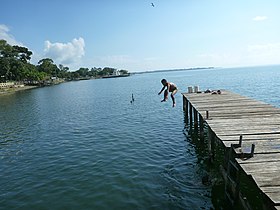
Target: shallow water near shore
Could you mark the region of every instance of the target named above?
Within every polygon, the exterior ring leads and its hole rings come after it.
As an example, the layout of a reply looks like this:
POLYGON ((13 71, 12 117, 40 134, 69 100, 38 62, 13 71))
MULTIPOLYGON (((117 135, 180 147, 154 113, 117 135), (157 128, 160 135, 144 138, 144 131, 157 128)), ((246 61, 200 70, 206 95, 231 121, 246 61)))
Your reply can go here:
POLYGON ((205 209, 216 208, 212 203, 213 197, 210 185, 204 185, 201 181, 207 170, 203 158, 198 152, 198 148, 186 132, 182 104, 181 92, 186 92, 188 86, 199 85, 201 90, 212 89, 225 89, 263 101, 279 107, 280 101, 277 93, 280 88, 278 80, 280 73, 280 66, 259 67, 149 73, 133 75, 129 77, 69 82, 58 85, 19 92, 11 95, 1 96, 0 105, 0 209, 205 209), (162 87, 160 81, 163 77, 177 84, 179 91, 176 95, 177 106, 173 108, 170 97, 167 102, 161 103, 162 95, 156 95, 162 87), (131 103, 132 93, 136 101, 131 103))
POLYGON ((19 91, 23 91, 31 89, 37 88, 37 86, 25 86, 21 87, 16 87, 8 88, 0 89, 0 97, 4 95, 13 94, 19 91))

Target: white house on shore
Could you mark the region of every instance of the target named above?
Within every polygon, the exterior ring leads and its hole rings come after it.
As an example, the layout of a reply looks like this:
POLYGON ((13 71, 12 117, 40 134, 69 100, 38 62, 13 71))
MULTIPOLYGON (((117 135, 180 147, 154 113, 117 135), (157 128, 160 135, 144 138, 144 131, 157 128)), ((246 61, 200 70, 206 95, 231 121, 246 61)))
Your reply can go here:
POLYGON ((9 82, 5 83, 0 83, 0 88, 9 88, 14 86, 14 82, 9 82))
POLYGON ((16 88, 20 87, 24 87, 24 84, 12 82, 8 82, 6 83, 0 83, 0 89, 8 88, 12 88, 12 87, 16 88))
POLYGON ((121 75, 119 70, 115 69, 114 70, 112 75, 114 76, 118 76, 121 75))

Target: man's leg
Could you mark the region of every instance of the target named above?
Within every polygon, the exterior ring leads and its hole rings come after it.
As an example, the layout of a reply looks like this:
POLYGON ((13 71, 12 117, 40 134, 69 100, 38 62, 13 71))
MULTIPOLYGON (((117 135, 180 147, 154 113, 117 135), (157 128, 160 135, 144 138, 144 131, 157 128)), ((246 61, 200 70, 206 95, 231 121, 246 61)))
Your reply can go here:
POLYGON ((173 96, 177 93, 177 89, 175 90, 171 93, 172 103, 173 101, 173 108, 176 104, 175 101, 175 97, 173 96))
POLYGON ((168 98, 168 90, 165 90, 164 93, 164 100, 165 102, 168 98))

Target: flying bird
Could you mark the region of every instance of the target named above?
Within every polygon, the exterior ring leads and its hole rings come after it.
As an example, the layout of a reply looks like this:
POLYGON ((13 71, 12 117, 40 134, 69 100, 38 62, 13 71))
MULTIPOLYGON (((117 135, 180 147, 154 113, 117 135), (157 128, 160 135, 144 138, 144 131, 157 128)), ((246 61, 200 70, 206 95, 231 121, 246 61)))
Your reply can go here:
POLYGON ((151 6, 154 7, 154 5, 155 4, 151 3, 151 6))

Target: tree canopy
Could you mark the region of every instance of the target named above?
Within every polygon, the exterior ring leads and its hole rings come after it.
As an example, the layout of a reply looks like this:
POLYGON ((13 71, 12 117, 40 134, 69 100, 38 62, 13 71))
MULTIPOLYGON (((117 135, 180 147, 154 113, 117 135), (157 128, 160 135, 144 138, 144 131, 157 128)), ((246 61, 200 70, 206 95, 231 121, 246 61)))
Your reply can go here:
MULTIPOLYGON (((27 48, 22 46, 12 46, 8 44, 6 40, 0 40, 0 82, 9 81, 34 81, 39 82, 48 79, 52 77, 68 79, 70 80, 75 79, 93 77, 97 78, 104 76, 112 75, 117 69, 112 68, 108 67, 103 68, 97 68, 95 67, 90 69, 82 67, 75 71, 70 71, 69 68, 60 64, 57 66, 51 58, 44 58, 39 61, 38 65, 30 64, 31 57, 33 53, 27 48)), ((124 70, 118 71, 122 74, 128 74, 128 71, 124 70)))

